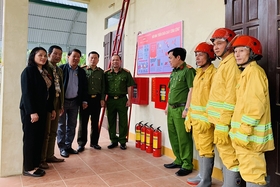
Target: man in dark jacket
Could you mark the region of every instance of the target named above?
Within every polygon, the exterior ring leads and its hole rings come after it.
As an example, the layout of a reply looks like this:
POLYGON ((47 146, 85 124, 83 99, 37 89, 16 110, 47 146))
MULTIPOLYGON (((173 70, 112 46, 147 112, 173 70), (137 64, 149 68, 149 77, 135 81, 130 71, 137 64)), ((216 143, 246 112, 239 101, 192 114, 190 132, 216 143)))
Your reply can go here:
POLYGON ((87 80, 85 71, 77 65, 80 63, 81 51, 77 49, 72 49, 68 54, 68 63, 60 66, 63 72, 63 80, 65 96, 64 97, 64 111, 60 117, 59 120, 57 135, 57 141, 61 156, 64 157, 69 157, 69 154, 78 154, 78 152, 72 148, 72 143, 74 139, 75 135, 75 131, 77 122, 77 117, 79 108, 82 104, 82 109, 87 108, 87 80))

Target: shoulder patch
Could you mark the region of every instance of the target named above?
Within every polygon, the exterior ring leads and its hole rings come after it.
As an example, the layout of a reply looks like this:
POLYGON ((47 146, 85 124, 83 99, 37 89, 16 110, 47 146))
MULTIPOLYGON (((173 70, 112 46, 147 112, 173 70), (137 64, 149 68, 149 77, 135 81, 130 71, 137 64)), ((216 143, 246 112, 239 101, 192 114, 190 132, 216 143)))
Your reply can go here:
POLYGON ((129 73, 130 73, 130 71, 124 68, 121 68, 124 70, 129 73))
POLYGON ((110 68, 106 70, 103 72, 105 73, 111 70, 110 68))
POLYGON ((187 66, 186 67, 190 69, 193 68, 193 67, 187 64, 187 66))

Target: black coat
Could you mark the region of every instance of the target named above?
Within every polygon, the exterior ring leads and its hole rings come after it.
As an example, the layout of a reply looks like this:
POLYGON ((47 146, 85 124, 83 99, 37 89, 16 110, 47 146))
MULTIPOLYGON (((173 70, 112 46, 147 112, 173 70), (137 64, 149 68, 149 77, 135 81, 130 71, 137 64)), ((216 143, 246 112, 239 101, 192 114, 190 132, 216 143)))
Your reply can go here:
POLYGON ((49 89, 49 91, 48 92, 46 84, 40 72, 37 67, 38 66, 27 66, 23 71, 21 75, 21 88, 22 94, 20 103, 20 107, 22 114, 27 115, 29 115, 35 113, 42 114, 48 112, 46 111, 50 112, 54 109, 53 105, 54 93, 55 89, 53 83, 52 85, 49 89))

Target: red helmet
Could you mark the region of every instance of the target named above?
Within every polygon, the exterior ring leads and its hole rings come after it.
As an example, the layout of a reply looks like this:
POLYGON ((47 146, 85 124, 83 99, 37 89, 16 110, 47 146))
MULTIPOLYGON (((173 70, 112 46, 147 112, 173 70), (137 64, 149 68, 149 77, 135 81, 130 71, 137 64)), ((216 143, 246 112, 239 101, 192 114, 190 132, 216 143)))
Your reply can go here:
POLYGON ((220 28, 216 30, 215 30, 210 40, 211 40, 213 43, 215 39, 220 38, 226 39, 228 42, 232 42, 230 41, 236 36, 235 32, 229 29, 225 28, 220 28))
POLYGON ((245 35, 241 35, 240 37, 239 35, 233 43, 232 46, 233 48, 241 46, 244 46, 250 48, 254 54, 262 57, 262 48, 261 44, 259 40, 251 36, 245 35))
POLYGON ((198 44, 194 51, 195 52, 203 52, 208 54, 210 59, 213 60, 215 59, 215 55, 213 49, 213 45, 209 44, 205 42, 201 42, 203 43, 198 44))

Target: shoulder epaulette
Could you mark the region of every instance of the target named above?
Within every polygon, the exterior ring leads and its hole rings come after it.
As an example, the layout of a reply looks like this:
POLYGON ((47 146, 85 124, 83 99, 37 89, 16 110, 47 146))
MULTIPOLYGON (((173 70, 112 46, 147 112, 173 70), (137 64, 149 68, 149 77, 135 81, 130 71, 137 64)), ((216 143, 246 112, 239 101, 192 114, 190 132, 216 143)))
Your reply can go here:
POLYGON ((193 67, 187 64, 187 66, 186 67, 190 69, 193 68, 193 67))
POLYGON ((130 73, 130 71, 124 68, 121 68, 124 70, 129 73, 130 73))
POLYGON ((110 68, 106 70, 103 72, 105 73, 111 70, 110 68))
POLYGON ((87 67, 86 63, 85 65, 82 65, 81 68, 83 68, 87 67))

